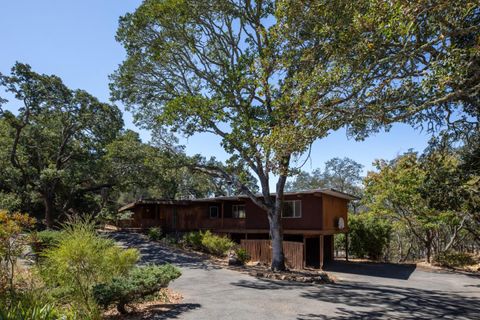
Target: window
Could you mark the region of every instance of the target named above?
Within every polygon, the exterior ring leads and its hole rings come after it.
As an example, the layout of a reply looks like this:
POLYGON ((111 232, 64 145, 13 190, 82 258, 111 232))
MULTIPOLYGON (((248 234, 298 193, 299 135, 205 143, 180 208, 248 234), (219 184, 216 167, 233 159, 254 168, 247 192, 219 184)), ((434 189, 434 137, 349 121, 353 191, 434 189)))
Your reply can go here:
POLYGON ((282 214, 282 218, 300 218, 301 216, 301 200, 293 200, 289 201, 284 201, 283 206, 282 214))
POLYGON ((219 212, 217 211, 219 211, 217 206, 211 206, 209 209, 209 214, 210 218, 218 218, 219 214, 219 212))
POLYGON ((232 214, 233 218, 240 218, 244 219, 246 217, 245 206, 246 205, 233 205, 232 208, 232 214))

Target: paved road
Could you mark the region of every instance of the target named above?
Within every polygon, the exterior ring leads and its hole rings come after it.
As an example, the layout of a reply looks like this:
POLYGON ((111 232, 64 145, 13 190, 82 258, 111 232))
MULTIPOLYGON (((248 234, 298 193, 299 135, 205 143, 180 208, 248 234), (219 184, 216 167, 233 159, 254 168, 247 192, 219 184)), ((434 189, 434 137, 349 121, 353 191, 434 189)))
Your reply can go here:
POLYGON ((463 275, 444 272, 430 272, 417 269, 413 266, 354 264, 337 263, 329 267, 329 272, 339 280, 333 285, 313 285, 262 280, 237 272, 216 267, 198 257, 169 249, 147 241, 139 234, 116 233, 112 236, 125 245, 138 248, 142 254, 142 263, 152 262, 156 263, 169 262, 179 266, 184 274, 171 285, 174 290, 178 291, 184 296, 184 300, 170 311, 159 316, 158 319, 269 319, 400 319, 480 319, 480 276, 463 275))

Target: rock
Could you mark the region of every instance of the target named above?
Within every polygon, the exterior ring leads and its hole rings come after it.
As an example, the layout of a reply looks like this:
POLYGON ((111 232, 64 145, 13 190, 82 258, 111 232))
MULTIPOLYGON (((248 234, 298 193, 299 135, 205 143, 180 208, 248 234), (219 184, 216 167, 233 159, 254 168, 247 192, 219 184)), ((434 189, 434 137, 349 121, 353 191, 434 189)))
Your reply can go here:
POLYGON ((233 266, 239 266, 243 265, 242 263, 237 257, 234 253, 230 253, 228 256, 228 265, 233 266))

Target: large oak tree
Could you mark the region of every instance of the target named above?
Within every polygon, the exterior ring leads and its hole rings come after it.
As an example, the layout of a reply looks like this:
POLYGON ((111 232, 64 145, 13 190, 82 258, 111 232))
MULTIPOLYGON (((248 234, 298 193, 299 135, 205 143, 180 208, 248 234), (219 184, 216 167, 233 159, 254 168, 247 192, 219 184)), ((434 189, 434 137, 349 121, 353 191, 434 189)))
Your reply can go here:
POLYGON ((220 137, 223 148, 232 155, 228 163, 234 168, 249 168, 258 178, 262 195, 257 195, 239 179, 236 171, 204 163, 196 163, 197 169, 219 176, 234 184, 256 204, 267 212, 273 249, 272 269, 284 269, 280 213, 286 180, 299 157, 306 152, 314 141, 345 125, 360 138, 393 121, 404 121, 421 124, 428 119, 444 124, 453 108, 460 106, 462 114, 456 118, 465 124, 479 88, 478 74, 478 4, 468 1, 460 5, 442 1, 424 2, 386 1, 279 1, 221 0, 205 1, 183 0, 146 0, 136 11, 121 18, 117 38, 125 47, 128 56, 112 77, 112 96, 135 110, 137 121, 151 128, 160 126, 189 136, 198 133, 212 133, 220 137), (276 195, 270 192, 270 181, 276 178, 276 195))
POLYGON ((80 207, 73 203, 84 194, 110 185, 100 178, 99 159, 103 156, 105 146, 115 139, 123 125, 120 111, 116 106, 100 102, 86 91, 69 89, 57 76, 35 73, 28 64, 16 63, 12 69, 10 75, 0 74, 0 86, 14 97, 0 113, 0 128, 2 172, 8 180, 4 180, 5 186, 1 186, 0 191, 8 191, 21 197, 27 211, 31 211, 28 204, 38 197, 43 202, 45 223, 48 227, 52 226, 56 213, 66 212, 69 208, 80 207), (17 106, 17 113, 9 111, 15 109, 13 105, 17 106))

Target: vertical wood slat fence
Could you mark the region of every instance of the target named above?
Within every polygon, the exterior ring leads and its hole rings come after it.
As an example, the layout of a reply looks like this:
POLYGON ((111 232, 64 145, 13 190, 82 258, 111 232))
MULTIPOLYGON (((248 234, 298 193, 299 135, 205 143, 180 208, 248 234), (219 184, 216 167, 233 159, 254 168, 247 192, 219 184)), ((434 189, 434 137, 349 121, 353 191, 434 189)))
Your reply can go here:
MULTIPOLYGON (((263 263, 270 264, 272 259, 271 244, 271 240, 246 240, 242 239, 240 246, 246 250, 250 256, 252 261, 259 261, 263 263)), ((285 257, 285 261, 288 268, 293 269, 303 269, 304 265, 304 247, 303 243, 299 242, 283 241, 283 248, 285 257)))

